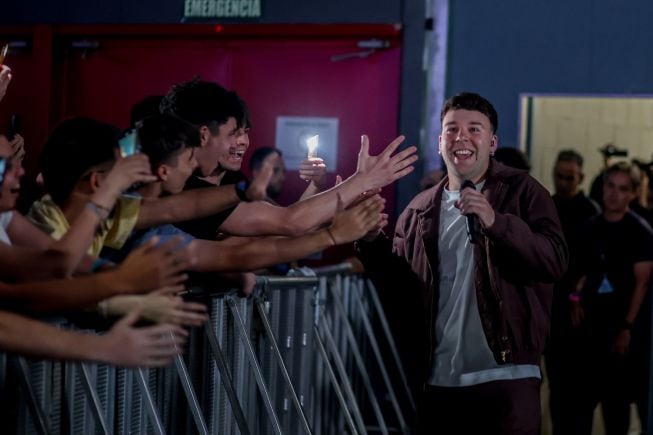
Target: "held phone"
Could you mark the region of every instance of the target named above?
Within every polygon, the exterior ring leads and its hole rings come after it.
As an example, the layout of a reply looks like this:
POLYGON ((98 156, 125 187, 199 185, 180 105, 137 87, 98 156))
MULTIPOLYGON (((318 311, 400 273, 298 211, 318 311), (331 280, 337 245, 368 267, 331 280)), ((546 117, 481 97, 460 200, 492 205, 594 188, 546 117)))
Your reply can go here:
POLYGON ((139 140, 138 135, 138 126, 132 129, 127 131, 119 141, 119 145, 120 153, 121 157, 127 157, 135 154, 140 153, 141 149, 139 140))
POLYGON ((10 142, 14 140, 15 135, 20 133, 21 122, 20 118, 18 114, 12 114, 9 120, 8 128, 5 136, 10 142))
POLYGON ((4 157, 0 157, 0 187, 1 187, 4 180, 5 174, 8 168, 8 159, 4 157))

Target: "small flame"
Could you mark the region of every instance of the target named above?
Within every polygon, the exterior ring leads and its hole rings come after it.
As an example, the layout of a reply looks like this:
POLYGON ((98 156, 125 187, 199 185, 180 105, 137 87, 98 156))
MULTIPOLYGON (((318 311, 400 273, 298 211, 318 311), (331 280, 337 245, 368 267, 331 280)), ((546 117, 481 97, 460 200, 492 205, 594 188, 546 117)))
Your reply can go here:
POLYGON ((317 151, 319 140, 319 135, 315 135, 307 139, 308 154, 308 158, 313 158, 317 157, 317 151))

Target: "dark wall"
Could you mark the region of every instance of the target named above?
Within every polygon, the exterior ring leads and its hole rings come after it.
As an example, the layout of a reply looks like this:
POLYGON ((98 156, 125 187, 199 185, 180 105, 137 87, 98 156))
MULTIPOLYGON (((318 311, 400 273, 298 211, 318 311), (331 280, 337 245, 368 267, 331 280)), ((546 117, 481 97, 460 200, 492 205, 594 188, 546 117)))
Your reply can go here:
POLYGON ((502 124, 499 129, 500 141, 505 145, 516 145, 518 137, 518 95, 523 92, 618 94, 630 93, 637 94, 653 92, 653 26, 653 2, 642 0, 619 2, 615 0, 575 0, 522 1, 518 0, 491 2, 483 0, 451 1, 449 60, 447 76, 447 94, 451 95, 462 90, 473 90, 485 95, 496 105, 502 124))
MULTIPOLYGON (((5 24, 61 23, 74 24, 97 23, 176 23, 182 20, 184 2, 180 0, 171 1, 167 0, 111 0, 63 0, 57 1, 41 0, 3 1, 0 23, 5 24)), ((262 10, 262 18, 254 22, 269 23, 401 23, 402 1, 392 0, 261 0, 262 10)))

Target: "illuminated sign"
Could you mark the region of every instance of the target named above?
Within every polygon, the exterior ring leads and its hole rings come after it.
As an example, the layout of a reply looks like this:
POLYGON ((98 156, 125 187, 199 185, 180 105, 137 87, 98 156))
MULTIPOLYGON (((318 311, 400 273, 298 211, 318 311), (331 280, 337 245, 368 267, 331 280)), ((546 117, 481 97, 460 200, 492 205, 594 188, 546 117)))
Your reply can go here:
POLYGON ((184 18, 261 18, 261 0, 185 0, 184 7, 184 18))

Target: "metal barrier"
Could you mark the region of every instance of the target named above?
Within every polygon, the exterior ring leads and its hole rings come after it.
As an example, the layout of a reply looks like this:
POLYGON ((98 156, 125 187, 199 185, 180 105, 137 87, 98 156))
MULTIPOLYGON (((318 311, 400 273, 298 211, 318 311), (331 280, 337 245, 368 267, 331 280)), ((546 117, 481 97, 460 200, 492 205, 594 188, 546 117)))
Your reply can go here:
POLYGON ((210 319, 205 326, 192 331, 187 354, 177 357, 173 366, 162 369, 127 369, 98 364, 39 361, 12 355, 0 358, 0 374, 5 396, 9 394, 9 378, 17 380, 15 433, 68 434, 190 433, 207 434, 298 434, 317 435, 382 433, 409 433, 409 423, 415 412, 415 406, 386 320, 375 290, 370 281, 349 273, 350 265, 344 264, 335 267, 294 271, 295 277, 259 277, 254 294, 251 298, 240 298, 233 292, 217 294, 202 293, 201 298, 209 305, 210 319))

